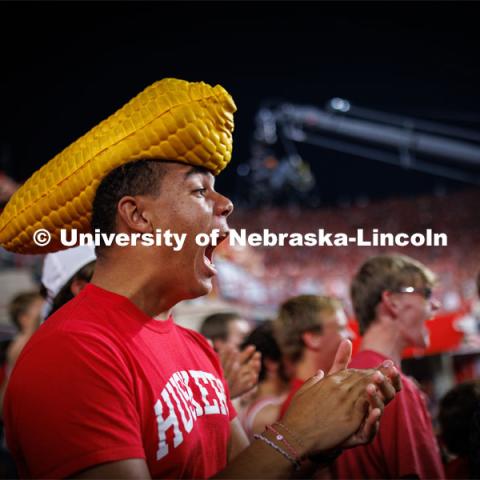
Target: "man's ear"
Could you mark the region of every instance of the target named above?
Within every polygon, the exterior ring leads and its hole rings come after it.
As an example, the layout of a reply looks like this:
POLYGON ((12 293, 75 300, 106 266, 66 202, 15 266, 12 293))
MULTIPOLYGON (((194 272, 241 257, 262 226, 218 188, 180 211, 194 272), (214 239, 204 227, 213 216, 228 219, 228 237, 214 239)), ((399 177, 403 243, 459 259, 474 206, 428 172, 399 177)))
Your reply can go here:
POLYGON ((217 339, 212 340, 213 347, 215 351, 220 352, 223 350, 226 344, 226 342, 222 340, 217 338, 217 339))
POLYGON ((383 291, 382 294, 382 304, 384 309, 394 318, 396 318, 398 314, 399 309, 398 300, 396 296, 392 292, 388 291, 383 291))
POLYGON ((20 327, 20 331, 23 331, 26 327, 27 319, 28 315, 27 313, 23 313, 18 316, 18 322, 20 327))
POLYGON ((323 337, 317 333, 307 331, 302 334, 302 338, 304 343, 306 347, 312 350, 317 350, 321 347, 322 343, 323 337))
POLYGON ((151 233, 153 228, 148 215, 145 211, 148 201, 144 196, 124 196, 119 200, 117 207, 117 211, 120 221, 126 225, 131 230, 142 233, 151 233))

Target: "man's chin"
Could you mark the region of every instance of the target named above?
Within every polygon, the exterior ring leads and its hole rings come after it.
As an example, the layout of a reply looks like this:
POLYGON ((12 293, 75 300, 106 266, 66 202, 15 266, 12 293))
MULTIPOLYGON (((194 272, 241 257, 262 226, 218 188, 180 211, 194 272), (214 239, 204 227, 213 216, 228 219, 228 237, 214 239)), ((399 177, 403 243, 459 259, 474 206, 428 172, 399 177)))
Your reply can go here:
POLYGON ((212 279, 206 279, 201 281, 200 281, 196 284, 198 285, 192 286, 192 287, 188 293, 188 297, 184 300, 191 299, 192 299, 204 296, 208 294, 212 291, 213 287, 212 283, 212 279))

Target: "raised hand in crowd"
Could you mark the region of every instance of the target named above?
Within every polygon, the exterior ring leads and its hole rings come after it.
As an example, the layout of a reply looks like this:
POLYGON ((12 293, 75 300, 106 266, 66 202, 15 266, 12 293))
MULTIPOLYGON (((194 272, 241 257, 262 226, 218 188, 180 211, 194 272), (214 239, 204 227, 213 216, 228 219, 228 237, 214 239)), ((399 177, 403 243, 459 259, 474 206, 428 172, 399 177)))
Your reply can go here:
POLYGON ((254 346, 251 345, 240 351, 236 348, 229 346, 225 346, 220 353, 220 358, 225 377, 227 381, 232 399, 237 398, 251 390, 258 382, 258 378, 261 366, 261 353, 257 352, 254 346))

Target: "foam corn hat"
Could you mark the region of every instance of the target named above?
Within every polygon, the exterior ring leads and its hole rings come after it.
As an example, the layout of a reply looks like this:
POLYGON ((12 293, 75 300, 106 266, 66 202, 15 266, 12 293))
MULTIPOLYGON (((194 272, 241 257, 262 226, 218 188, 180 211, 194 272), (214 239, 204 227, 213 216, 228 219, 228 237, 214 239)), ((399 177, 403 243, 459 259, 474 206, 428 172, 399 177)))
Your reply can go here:
POLYGON ((236 107, 232 98, 220 84, 213 87, 205 83, 166 78, 151 85, 116 112, 58 154, 27 180, 13 195, 0 216, 0 245, 12 252, 32 254, 54 252, 65 248, 60 242, 60 229, 77 229, 81 233, 89 232, 93 201, 98 184, 112 170, 126 163, 141 159, 169 159, 207 168, 215 175, 225 168, 231 158, 232 148, 233 117, 236 107), (39 229, 46 229, 51 235, 51 240, 47 247, 39 247, 33 240, 33 233, 39 229))

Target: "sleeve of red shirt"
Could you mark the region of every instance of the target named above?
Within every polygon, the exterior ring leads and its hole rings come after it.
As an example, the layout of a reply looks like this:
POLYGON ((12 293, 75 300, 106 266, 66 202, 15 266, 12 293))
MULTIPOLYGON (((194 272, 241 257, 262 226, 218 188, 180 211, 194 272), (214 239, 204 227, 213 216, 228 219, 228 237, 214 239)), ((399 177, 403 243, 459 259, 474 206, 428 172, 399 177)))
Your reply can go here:
POLYGON ((211 345, 205 338, 204 336, 197 332, 183 327, 179 327, 185 332, 194 339, 195 342, 201 346, 210 359, 218 375, 222 382, 224 389, 227 401, 227 405, 229 412, 229 420, 231 421, 237 417, 237 413, 231 399, 228 383, 225 377, 222 365, 221 364, 220 358, 211 345))
POLYGON ((58 478, 65 477, 98 464, 129 458, 145 458, 139 427, 140 423, 133 394, 134 388, 133 380, 125 360, 114 348, 89 336, 78 334, 73 335, 65 333, 54 345, 46 339, 37 346, 34 358, 28 351, 17 365, 9 385, 6 407, 7 442, 18 458, 28 458, 28 470, 19 474, 36 478, 58 478))
POLYGON ((217 358, 219 373, 223 385, 227 400, 227 404, 229 412, 229 419, 230 421, 234 420, 237 416, 238 415, 231 398, 228 383, 224 374, 222 365, 221 364, 220 360, 217 354, 214 354, 218 357, 217 358))
MULTIPOLYGON (((229 419, 230 421, 234 420, 237 416, 238 415, 236 410, 233 404, 230 396, 229 387, 225 377, 223 377, 222 380, 223 385, 226 393, 228 410, 229 410, 229 419)), ((223 371, 222 374, 223 376, 223 371)))

